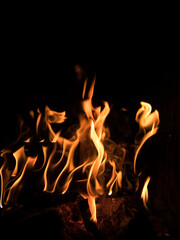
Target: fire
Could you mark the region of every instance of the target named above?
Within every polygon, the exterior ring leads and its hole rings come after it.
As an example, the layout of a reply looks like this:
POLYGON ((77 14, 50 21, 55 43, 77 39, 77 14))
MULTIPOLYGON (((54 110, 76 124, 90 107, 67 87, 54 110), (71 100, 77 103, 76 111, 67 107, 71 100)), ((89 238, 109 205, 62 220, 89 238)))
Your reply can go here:
POLYGON ((159 114, 157 110, 151 113, 152 109, 151 105, 150 104, 145 102, 141 102, 141 108, 137 111, 135 119, 136 121, 139 125, 139 134, 142 134, 142 132, 144 136, 140 139, 140 143, 138 143, 138 147, 135 154, 134 159, 134 171, 136 174, 136 163, 137 157, 144 143, 152 136, 157 133, 158 129, 159 122, 160 122, 159 118, 159 114))
MULTIPOLYGON (((109 104, 106 102, 104 102, 104 107, 101 111, 101 107, 94 108, 92 104, 92 99, 94 87, 95 80, 92 84, 88 94, 88 98, 82 102, 82 106, 88 122, 86 125, 90 127, 90 131, 89 136, 95 148, 95 153, 89 158, 83 169, 84 172, 89 167, 89 172, 87 181, 86 185, 87 193, 80 193, 83 197, 88 199, 88 202, 91 214, 91 218, 93 221, 97 221, 96 214, 96 208, 95 199, 100 195, 104 194, 103 184, 101 179, 101 175, 102 175, 105 169, 105 163, 107 158, 107 154, 104 149, 102 141, 105 136, 104 133, 104 122, 106 118, 110 111, 109 104)), ((80 124, 82 127, 85 120, 84 116, 80 116, 80 124)), ((83 98, 85 94, 85 89, 84 87, 83 98)), ((85 85, 86 88, 86 82, 85 85)))
POLYGON ((116 192, 119 185, 120 188, 122 185, 122 171, 117 172, 116 169, 116 167, 115 162, 111 161, 113 162, 110 161, 111 166, 113 167, 112 176, 108 183, 107 183, 106 187, 109 188, 109 192, 108 195, 111 195, 112 193, 112 189, 115 183, 116 183, 116 192))
MULTIPOLYGON (((35 129, 26 133, 21 133, 20 138, 23 140, 21 145, 18 149, 14 150, 5 149, 1 151, 1 166, 0 170, 1 186, 0 207, 12 204, 17 203, 19 195, 33 177, 39 179, 38 187, 42 190, 50 193, 57 192, 64 194, 69 190, 71 185, 75 184, 78 192, 83 198, 87 199, 91 215, 91 219, 95 222, 97 221, 96 206, 96 199, 107 194, 112 195, 114 191, 122 188, 123 178, 125 174, 123 165, 126 155, 126 151, 125 147, 121 147, 121 156, 122 162, 116 162, 113 158, 109 157, 107 150, 105 147, 104 142, 109 136, 107 129, 105 127, 105 121, 110 112, 110 108, 108 102, 104 101, 102 106, 93 107, 93 97, 95 82, 95 78, 88 91, 87 88, 87 78, 84 83, 84 87, 82 93, 81 110, 78 117, 80 122, 71 133, 69 137, 64 137, 61 133, 61 124, 67 119, 65 111, 61 112, 53 111, 46 105, 44 112, 37 108, 37 113, 31 110, 29 114, 34 122, 35 129), (106 172, 107 164, 111 170, 111 175, 107 182, 103 174, 106 172), (58 124, 60 130, 55 131, 53 126, 58 124)), ((134 170, 136 173, 136 162, 137 156, 145 141, 157 132, 159 121, 159 115, 156 109, 152 114, 150 104, 141 101, 142 106, 138 111, 136 115, 136 120, 139 124, 140 130, 144 135, 140 141, 134 157, 134 170)), ((145 205, 147 201, 147 188, 150 178, 148 178, 142 192, 142 197, 145 205)), ((127 183, 130 184, 126 178, 127 183)))
POLYGON ((146 209, 148 209, 147 205, 148 199, 148 185, 150 181, 150 177, 148 176, 145 182, 142 190, 141 197, 143 201, 143 203, 146 209))

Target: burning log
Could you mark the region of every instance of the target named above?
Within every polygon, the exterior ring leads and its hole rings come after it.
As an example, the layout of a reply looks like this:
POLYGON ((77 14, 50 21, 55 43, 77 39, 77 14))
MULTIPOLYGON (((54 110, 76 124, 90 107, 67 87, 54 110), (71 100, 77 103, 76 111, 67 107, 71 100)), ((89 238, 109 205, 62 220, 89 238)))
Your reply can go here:
POLYGON ((1 234, 6 234, 7 239, 17 236, 20 239, 24 239, 24 236, 33 237, 34 239, 54 237, 53 239, 58 239, 58 238, 67 240, 76 239, 118 239, 119 236, 124 235, 124 233, 127 229, 129 222, 134 216, 135 209, 128 205, 124 197, 115 199, 109 198, 101 198, 97 203, 98 215, 99 213, 97 224, 89 220, 90 214, 87 203, 86 201, 79 197, 75 200, 68 201, 69 197, 56 201, 60 198, 56 195, 42 195, 36 194, 34 197, 34 201, 31 206, 29 205, 20 205, 15 208, 7 208, 1 209, 1 234), (11 232, 7 230, 11 228, 11 232), (42 198, 43 200, 43 206, 42 203, 42 198))
POLYGON ((68 235, 67 239, 74 239, 75 236, 78 236, 80 240, 85 238, 90 239, 118 239, 119 236, 123 236, 126 230, 131 219, 133 220, 136 209, 130 206, 123 196, 118 198, 99 198, 97 201, 97 211, 98 219, 96 225, 93 222, 89 221, 89 213, 87 204, 83 207, 82 206, 84 202, 83 200, 73 203, 63 204, 60 208, 60 213, 62 214, 65 225, 66 233, 68 235))

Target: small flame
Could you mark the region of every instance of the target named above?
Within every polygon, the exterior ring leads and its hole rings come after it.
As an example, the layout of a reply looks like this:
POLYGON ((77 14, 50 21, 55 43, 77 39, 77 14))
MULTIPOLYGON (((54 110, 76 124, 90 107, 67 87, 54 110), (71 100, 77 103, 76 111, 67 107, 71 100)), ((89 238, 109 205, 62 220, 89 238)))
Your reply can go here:
POLYGON ((148 199, 148 185, 150 181, 150 176, 148 176, 145 182, 142 190, 141 197, 143 201, 143 203, 146 209, 148 209, 147 205, 148 199))
POLYGON ((108 182, 106 186, 108 189, 109 187, 109 191, 108 195, 112 195, 112 190, 115 183, 116 183, 116 192, 118 188, 118 185, 121 189, 122 183, 122 171, 117 172, 116 169, 116 167, 115 162, 111 161, 109 161, 109 162, 113 169, 111 178, 108 182))
POLYGON ((159 122, 160 122, 159 118, 159 114, 157 110, 151 113, 152 109, 151 105, 148 103, 144 102, 140 102, 140 103, 142 107, 137 111, 135 120, 138 122, 139 126, 139 133, 143 132, 144 136, 143 136, 137 149, 134 158, 134 171, 136 174, 136 163, 137 157, 144 143, 152 136, 157 133, 158 129, 159 122))
POLYGON ((33 158, 34 157, 28 157, 23 169, 20 175, 13 184, 10 189, 6 200, 6 204, 8 204, 10 202, 16 202, 17 197, 23 186, 26 178, 27 178, 29 174, 33 169, 33 167, 34 167, 37 160, 37 157, 33 158))

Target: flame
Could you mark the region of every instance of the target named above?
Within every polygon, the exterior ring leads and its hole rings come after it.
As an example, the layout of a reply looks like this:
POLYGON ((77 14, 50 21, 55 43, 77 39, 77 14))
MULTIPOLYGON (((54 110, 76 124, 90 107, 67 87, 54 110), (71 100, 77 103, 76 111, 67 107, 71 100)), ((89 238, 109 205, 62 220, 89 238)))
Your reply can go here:
POLYGON ((137 149, 135 153, 134 160, 134 171, 136 174, 136 165, 137 157, 144 143, 152 136, 157 133, 158 129, 159 122, 160 122, 159 118, 159 114, 157 110, 151 113, 152 109, 151 105, 148 103, 144 102, 140 102, 141 106, 141 108, 137 111, 135 119, 138 123, 139 125, 139 133, 143 132, 144 136, 143 136, 137 149))
POLYGON ((20 175, 17 179, 13 184, 10 189, 6 200, 6 204, 8 204, 8 202, 16 202, 18 195, 22 188, 24 184, 24 182, 26 178, 30 173, 33 169, 33 167, 34 167, 37 160, 37 157, 33 158, 32 157, 28 157, 23 169, 20 175))
POLYGON ((108 189, 109 187, 109 190, 108 195, 112 195, 112 190, 115 183, 116 183, 116 192, 119 185, 120 189, 122 185, 122 171, 117 172, 116 169, 116 167, 115 162, 111 161, 109 162, 113 169, 111 178, 108 182, 106 186, 108 189))
POLYGON ((147 205, 148 199, 148 185, 150 181, 150 176, 148 176, 144 184, 141 195, 141 199, 143 200, 143 203, 146 209, 148 209, 147 205))
MULTIPOLYGON (((94 154, 89 158, 87 162, 83 168, 83 172, 84 171, 89 168, 89 170, 86 187, 87 193, 80 193, 83 197, 88 199, 88 202, 91 214, 91 219, 96 222, 97 221, 96 214, 96 206, 95 201, 98 196, 104 194, 103 184, 101 180, 101 176, 105 169, 105 164, 107 157, 102 141, 104 137, 104 122, 106 118, 110 111, 109 104, 106 102, 104 102, 104 107, 102 111, 100 107, 94 108, 92 104, 92 99, 94 88, 95 78, 91 85, 90 89, 88 93, 88 98, 82 102, 82 106, 87 119, 85 121, 84 116, 80 116, 80 125, 82 129, 84 126, 84 122, 87 121, 86 125, 91 130, 89 135, 90 139, 94 145, 95 149, 94 154)), ((83 94, 84 99, 86 89, 84 87, 83 94)), ((86 87, 86 83, 84 86, 86 87)))
MULTIPOLYGON (((97 222, 96 207, 96 199, 105 194, 111 195, 115 189, 116 193, 122 186, 124 173, 123 165, 126 154, 126 149, 122 147, 118 157, 122 159, 122 163, 117 162, 113 158, 109 157, 106 149, 104 143, 110 135, 105 127, 105 122, 110 110, 109 104, 105 100, 99 107, 94 107, 93 102, 93 98, 95 82, 95 77, 88 90, 87 87, 87 79, 85 80, 82 93, 81 110, 78 116, 79 123, 75 130, 71 132, 71 136, 67 137, 62 136, 61 129, 54 131, 54 124, 61 124, 67 119, 65 111, 61 112, 53 111, 46 105, 44 112, 37 108, 37 112, 31 111, 28 113, 34 122, 33 134, 28 133, 22 134, 21 138, 23 142, 19 149, 13 150, 6 149, 1 151, 1 159, 2 161, 0 169, 1 188, 0 205, 1 209, 5 205, 18 202, 18 197, 20 193, 26 186, 29 176, 35 174, 39 175, 41 190, 51 193, 57 191, 63 195, 70 189, 71 183, 76 184, 79 194, 88 201, 92 221, 97 222), (106 171, 106 164, 109 164, 111 171, 111 176, 105 184, 104 172, 106 171), (38 145, 40 152, 32 151, 28 152, 28 146, 34 146, 38 145)), ((134 171, 136 171, 136 161, 139 151, 146 140, 157 132, 159 121, 159 115, 157 109, 151 114, 151 105, 145 102, 141 102, 142 107, 138 111, 136 115, 136 120, 139 124, 140 132, 143 132, 144 135, 140 142, 135 154, 134 161, 134 171)), ((145 205, 147 202, 147 188, 150 178, 145 184, 142 193, 142 197, 145 205)))
MULTIPOLYGON (((91 213, 91 218, 93 221, 97 221, 96 214, 96 206, 95 202, 96 198, 103 194, 104 192, 103 184, 101 180, 101 177, 105 169, 105 164, 107 157, 102 141, 105 137, 105 132, 104 123, 106 118, 109 113, 110 109, 108 103, 104 101, 104 107, 101 111, 101 107, 94 108, 92 104, 92 100, 94 89, 95 79, 92 83, 88 92, 86 93, 87 79, 84 84, 84 87, 82 96, 83 100, 81 104, 83 112, 79 116, 79 123, 80 127, 76 130, 76 135, 71 138, 70 140, 66 139, 61 139, 61 137, 54 134, 51 127, 48 122, 47 124, 51 134, 58 143, 54 145, 54 149, 48 159, 48 161, 44 173, 44 191, 54 192, 59 184, 61 185, 61 193, 64 194, 68 189, 73 178, 74 173, 81 169, 82 173, 87 173, 86 179, 78 181, 81 182, 86 183, 86 192, 79 192, 84 198, 88 199, 89 208, 91 213), (53 172, 56 172, 64 158, 66 158, 66 163, 61 170, 59 174, 52 183, 48 180, 48 176, 54 175, 53 172), (76 166, 74 158, 75 151, 80 144, 82 151, 81 149, 82 156, 81 163, 76 166), (57 163, 53 164, 53 158, 55 157, 57 150, 57 144, 60 144, 62 148, 62 153, 61 157, 57 163), (87 145, 87 143, 92 146, 91 153, 87 156, 83 156, 85 151, 82 147, 87 145), (88 99, 84 99, 86 94, 88 99), (64 181, 64 175, 67 176, 64 181)), ((44 149, 45 158, 47 158, 47 149, 44 149)), ((64 120, 64 114, 63 117, 64 120)))

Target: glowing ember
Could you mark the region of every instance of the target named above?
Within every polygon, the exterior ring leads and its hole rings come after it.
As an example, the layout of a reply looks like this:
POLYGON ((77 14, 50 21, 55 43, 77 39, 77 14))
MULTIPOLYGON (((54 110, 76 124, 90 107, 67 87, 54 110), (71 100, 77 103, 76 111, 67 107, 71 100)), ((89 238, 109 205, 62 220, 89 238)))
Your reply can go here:
MULTIPOLYGON (((123 177, 128 186, 132 186, 125 175, 123 163, 126 156, 126 147, 120 146, 119 156, 120 162, 118 162, 108 154, 107 147, 105 147, 105 143, 109 138, 108 130, 104 125, 106 119, 110 111, 109 102, 103 102, 103 107, 94 107, 92 99, 94 90, 95 80, 91 84, 89 91, 87 91, 87 80, 85 80, 82 96, 81 111, 79 114, 79 124, 68 138, 61 135, 61 130, 55 132, 53 129, 54 124, 62 124, 66 119, 66 112, 58 112, 51 110, 47 105, 42 113, 38 108, 37 112, 30 111, 30 115, 35 124, 35 128, 34 135, 20 133, 24 136, 22 146, 14 151, 10 151, 8 148, 1 151, 1 160, 2 162, 0 170, 1 182, 1 195, 0 204, 1 208, 5 205, 9 205, 18 203, 18 197, 20 193, 33 178, 39 179, 38 186, 41 190, 52 193, 56 191, 64 195, 69 189, 71 184, 76 184, 76 190, 83 198, 87 199, 91 215, 91 219, 95 222, 97 221, 96 206, 96 199, 103 195, 110 195, 122 188, 123 177), (109 179, 105 181, 105 176, 107 171, 111 171, 109 179), (38 150, 32 147, 34 151, 27 151, 34 144, 38 150)), ((138 154, 143 145, 146 140, 157 132, 159 121, 159 115, 156 109, 152 114, 150 104, 141 101, 142 106, 138 111, 136 115, 136 120, 139 124, 140 132, 143 132, 143 136, 136 142, 138 146, 135 153, 134 160, 134 171, 136 174, 136 163, 138 154)), ((142 196, 146 208, 147 198, 148 197, 147 188, 150 178, 148 178, 143 189, 142 196)))

